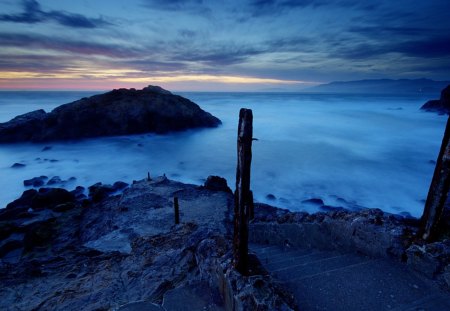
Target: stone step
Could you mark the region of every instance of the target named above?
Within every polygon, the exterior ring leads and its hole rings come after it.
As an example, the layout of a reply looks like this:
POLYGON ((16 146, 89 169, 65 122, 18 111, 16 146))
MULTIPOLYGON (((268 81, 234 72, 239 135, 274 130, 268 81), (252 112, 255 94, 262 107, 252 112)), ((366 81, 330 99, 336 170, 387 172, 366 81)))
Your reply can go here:
MULTIPOLYGON (((292 281, 286 280, 286 284, 293 291, 301 310, 366 310, 370 311, 383 310, 389 310, 396 308, 403 310, 409 306, 414 306, 415 302, 440 292, 436 287, 412 274, 403 267, 384 260, 372 260, 334 270, 313 275, 292 281)), ((450 303, 446 301, 438 304, 439 308, 430 306, 428 302, 422 302, 428 307, 424 310, 450 310, 450 303)))
POLYGON ((316 253, 317 251, 312 252, 309 250, 296 250, 287 252, 280 251, 278 252, 274 251, 271 253, 262 253, 255 252, 260 260, 263 262, 264 261, 269 261, 273 263, 278 262, 289 260, 292 258, 302 257, 303 256, 308 255, 312 253, 316 253))
POLYGON ((298 250, 296 251, 290 251, 288 252, 275 255, 266 257, 265 260, 266 262, 277 263, 282 263, 287 261, 298 260, 302 257, 308 256, 314 254, 319 253, 319 251, 303 250, 298 250))
POLYGON ((269 253, 274 251, 276 252, 280 251, 284 253, 286 250, 286 248, 281 246, 273 245, 271 245, 259 246, 252 244, 249 245, 249 250, 251 250, 257 253, 262 254, 269 253))
POLYGON ((348 254, 344 255, 338 255, 336 256, 323 258, 318 260, 304 263, 299 265, 295 265, 285 269, 274 271, 274 275, 275 275, 279 278, 291 281, 296 280, 300 280, 305 278, 314 276, 319 275, 325 273, 330 273, 338 270, 344 268, 355 266, 366 263, 370 259, 361 258, 352 254, 348 254))
POLYGON ((331 254, 327 252, 321 252, 315 251, 317 252, 311 252, 305 255, 293 258, 288 258, 284 261, 273 262, 269 262, 266 266, 266 268, 273 272, 278 272, 286 270, 290 270, 294 268, 312 264, 315 262, 323 260, 327 258, 331 258, 334 257, 342 255, 331 254))
POLYGON ((439 311, 450 310, 450 294, 442 291, 432 282, 422 278, 407 269, 405 265, 392 261, 381 259, 373 259, 355 254, 340 254, 336 252, 305 249, 294 249, 281 246, 265 246, 251 245, 250 249, 256 253, 261 262, 269 272, 292 292, 301 310, 329 310, 338 311, 365 310, 369 311, 388 310, 424 310, 439 311))

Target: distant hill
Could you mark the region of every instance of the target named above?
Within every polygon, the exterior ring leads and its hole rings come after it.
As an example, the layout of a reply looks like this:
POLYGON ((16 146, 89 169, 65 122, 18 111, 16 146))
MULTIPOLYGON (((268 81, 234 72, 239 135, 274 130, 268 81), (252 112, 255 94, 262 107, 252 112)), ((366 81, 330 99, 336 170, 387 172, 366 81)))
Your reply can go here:
POLYGON ((448 85, 450 85, 450 81, 436 81, 428 79, 401 79, 397 80, 387 79, 372 79, 374 80, 341 81, 328 83, 305 89, 305 91, 310 92, 337 93, 362 93, 385 94, 424 94, 437 95, 448 85))

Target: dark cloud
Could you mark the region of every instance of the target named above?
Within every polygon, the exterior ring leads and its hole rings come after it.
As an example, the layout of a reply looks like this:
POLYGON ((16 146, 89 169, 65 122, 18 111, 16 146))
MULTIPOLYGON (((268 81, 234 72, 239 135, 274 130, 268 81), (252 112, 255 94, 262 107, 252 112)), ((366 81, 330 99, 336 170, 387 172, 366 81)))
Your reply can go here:
POLYGON ((338 57, 350 60, 359 60, 368 59, 373 57, 377 57, 391 53, 399 53, 405 56, 427 59, 438 58, 443 57, 450 58, 450 37, 433 37, 414 40, 405 40, 398 42, 397 40, 387 41, 380 41, 373 43, 348 44, 348 45, 343 44, 339 47, 330 51, 330 56, 338 57))
POLYGON ((142 0, 142 5, 147 8, 156 10, 173 11, 180 11, 187 12, 204 15, 208 15, 211 13, 211 9, 203 3, 203 0, 169 0, 171 1, 163 0, 142 0))
POLYGON ((340 8, 356 8, 366 10, 373 10, 378 6, 375 4, 365 4, 361 1, 355 0, 252 0, 249 5, 251 12, 252 16, 255 17, 266 15, 275 15, 295 9, 299 9, 309 7, 315 8, 319 8, 325 6, 335 7, 340 8))
POLYGON ((446 36, 428 38, 420 40, 413 40, 394 45, 393 48, 396 51, 404 54, 410 56, 424 58, 431 58, 450 57, 450 35, 446 36))
POLYGON ((183 51, 175 55, 175 58, 179 60, 193 62, 198 62, 203 63, 207 65, 214 66, 221 66, 235 64, 245 62, 249 57, 261 54, 265 52, 265 50, 255 48, 247 47, 233 47, 225 46, 220 48, 212 50, 195 50, 183 51))
POLYGON ((134 68, 139 70, 148 72, 163 71, 172 71, 183 70, 187 68, 187 66, 185 63, 174 61, 159 61, 144 59, 137 60, 125 61, 122 64, 129 65, 134 68))
POLYGON ((13 71, 24 71, 26 72, 30 71, 34 71, 42 73, 54 73, 62 70, 66 68, 71 66, 74 59, 70 56, 59 56, 39 55, 29 54, 19 55, 15 54, 1 54, 0 61, 0 70, 13 71))
POLYGON ((88 18, 82 15, 70 13, 63 11, 43 11, 39 3, 35 0, 23 0, 22 4, 24 12, 17 14, 0 14, 0 21, 14 22, 19 23, 27 23, 31 24, 49 21, 53 21, 65 26, 76 28, 95 28, 101 26, 110 25, 112 24, 102 19, 96 19, 88 18))
POLYGON ((81 55, 100 55, 114 58, 131 57, 142 54, 142 51, 125 47, 119 44, 105 44, 88 41, 80 41, 51 37, 40 35, 31 35, 16 33, 0 33, 0 46, 5 47, 39 48, 57 51, 69 52, 81 55))

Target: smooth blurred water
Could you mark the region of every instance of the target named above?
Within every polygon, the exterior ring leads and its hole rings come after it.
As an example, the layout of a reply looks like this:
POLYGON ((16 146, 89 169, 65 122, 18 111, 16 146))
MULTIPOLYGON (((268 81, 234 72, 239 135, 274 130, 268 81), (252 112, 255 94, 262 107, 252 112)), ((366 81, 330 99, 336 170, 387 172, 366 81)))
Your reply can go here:
MULTIPOLYGON (((67 143, 25 144, 0 145, 0 169, 2 173, 0 181, 0 207, 19 196, 24 189, 23 180, 42 175, 59 176, 64 180, 73 176, 78 179, 66 187, 71 189, 78 185, 88 186, 96 182, 112 183, 118 180, 129 182, 146 177, 148 171, 153 175, 163 175, 185 182, 201 184, 209 174, 226 177, 230 186, 234 188, 236 157, 236 141, 238 114, 241 107, 252 108, 254 117, 254 137, 259 139, 253 143, 252 186, 256 200, 295 210, 315 211, 317 207, 301 202, 313 198, 320 198, 328 205, 350 208, 366 207, 379 208, 392 213, 407 212, 416 217, 420 216, 426 196, 445 127, 446 117, 418 110, 427 98, 353 95, 272 93, 180 93, 221 119, 224 124, 218 128, 189 131, 160 136, 151 134, 93 139, 67 143), (23 169, 9 168, 16 162, 27 164, 23 169), (269 193, 277 197, 274 202, 265 198, 269 193), (45 146, 51 146, 51 150, 43 151, 45 146)), ((48 111, 59 105, 92 94, 79 92, 0 92, 0 123, 8 120, 16 115, 40 108, 48 111)))

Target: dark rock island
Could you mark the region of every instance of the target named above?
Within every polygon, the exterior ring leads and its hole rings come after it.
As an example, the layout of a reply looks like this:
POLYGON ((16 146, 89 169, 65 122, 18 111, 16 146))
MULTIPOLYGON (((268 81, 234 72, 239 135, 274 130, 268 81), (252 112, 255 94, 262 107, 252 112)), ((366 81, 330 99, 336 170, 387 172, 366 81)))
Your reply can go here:
POLYGON ((149 86, 141 90, 129 89, 116 89, 106 93, 78 100, 58 107, 48 113, 41 109, 18 116, 7 122, 0 124, 0 142, 4 143, 26 141, 38 142, 43 141, 78 139, 92 137, 136 134, 152 132, 157 133, 164 133, 202 127, 216 127, 222 123, 219 119, 204 111, 196 104, 185 98, 172 93, 157 86, 149 86))
POLYGON ((431 100, 424 104, 421 108, 421 110, 424 110, 428 112, 436 112, 442 115, 446 114, 450 114, 450 85, 449 85, 444 89, 442 90, 440 99, 438 100, 431 100))

